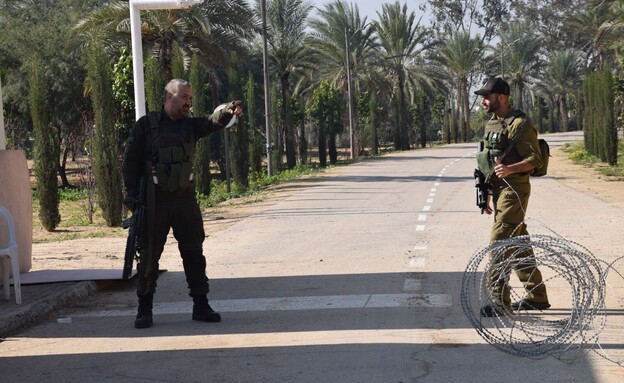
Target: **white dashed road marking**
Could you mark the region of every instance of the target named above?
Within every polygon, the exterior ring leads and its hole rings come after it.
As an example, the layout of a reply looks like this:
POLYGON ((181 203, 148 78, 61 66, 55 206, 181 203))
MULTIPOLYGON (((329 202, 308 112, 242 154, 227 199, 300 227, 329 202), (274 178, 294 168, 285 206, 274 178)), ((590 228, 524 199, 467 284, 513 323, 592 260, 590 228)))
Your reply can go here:
POLYGON ((410 259, 410 267, 413 268, 424 268, 426 263, 426 258, 424 257, 416 257, 410 259))

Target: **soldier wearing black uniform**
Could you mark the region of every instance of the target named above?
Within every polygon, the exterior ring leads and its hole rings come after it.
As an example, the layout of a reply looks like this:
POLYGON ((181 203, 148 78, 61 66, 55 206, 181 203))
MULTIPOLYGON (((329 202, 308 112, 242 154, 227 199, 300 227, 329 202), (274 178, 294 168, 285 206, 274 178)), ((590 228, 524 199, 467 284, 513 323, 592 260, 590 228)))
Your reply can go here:
MULTIPOLYGON (((488 113, 492 113, 492 117, 488 122, 485 129, 485 136, 477 156, 479 169, 485 176, 485 181, 491 185, 491 193, 488 197, 484 211, 488 214, 494 213, 494 223, 492 227, 490 240, 495 241, 528 234, 524 221, 531 189, 529 178, 533 170, 543 165, 537 137, 537 131, 522 111, 511 108, 509 102, 510 88, 507 82, 499 78, 491 78, 476 94, 482 96, 482 104, 488 113)), ((523 310, 544 310, 550 306, 540 270, 537 268, 533 251, 529 250, 523 254, 516 254, 518 260, 513 269, 526 290, 526 297, 512 304, 507 279, 508 270, 498 270, 495 266, 488 276, 491 290, 491 303, 481 308, 481 315, 487 317, 496 316, 504 309, 523 310)), ((509 250, 503 257, 507 258, 512 256, 513 250, 509 250)))
POLYGON ((193 179, 193 160, 195 145, 198 139, 224 128, 233 117, 242 115, 241 101, 235 101, 207 117, 188 117, 192 101, 192 86, 184 80, 174 79, 165 86, 165 104, 160 112, 150 112, 138 120, 132 131, 125 151, 122 171, 126 192, 124 203, 131 211, 136 206, 140 180, 146 178, 147 220, 145 250, 141 256, 137 265, 138 279, 137 293, 139 304, 135 328, 146 328, 152 325, 152 307, 159 267, 159 262, 169 230, 173 229, 183 263, 187 283, 194 302, 192 320, 218 322, 222 319, 209 305, 207 297, 209 286, 206 274, 206 262, 202 248, 205 237, 201 212, 195 194, 193 179))

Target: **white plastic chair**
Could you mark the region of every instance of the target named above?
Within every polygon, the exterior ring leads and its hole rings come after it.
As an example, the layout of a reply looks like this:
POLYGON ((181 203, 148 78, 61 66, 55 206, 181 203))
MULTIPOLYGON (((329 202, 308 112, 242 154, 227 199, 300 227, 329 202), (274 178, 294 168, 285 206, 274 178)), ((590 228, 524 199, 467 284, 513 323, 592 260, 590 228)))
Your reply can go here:
POLYGON ((2 278, 4 297, 5 300, 10 300, 10 274, 9 276, 10 267, 12 267, 13 277, 13 281, 16 303, 22 304, 21 293, 20 272, 19 257, 14 225, 12 217, 9 211, 4 206, 0 206, 0 214, 5 220, 8 231, 8 242, 7 247, 0 247, 0 268, 2 272, 2 278))

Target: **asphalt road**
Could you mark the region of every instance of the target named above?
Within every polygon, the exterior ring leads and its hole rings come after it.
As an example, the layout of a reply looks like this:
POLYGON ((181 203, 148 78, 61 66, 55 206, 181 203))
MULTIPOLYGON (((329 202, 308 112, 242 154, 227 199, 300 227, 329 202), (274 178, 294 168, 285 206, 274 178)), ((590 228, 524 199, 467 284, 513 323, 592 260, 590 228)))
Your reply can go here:
MULTIPOLYGON (((465 315, 460 304, 461 283, 469 259, 488 239, 492 217, 480 214, 474 204, 474 144, 460 144, 396 154, 347 166, 333 171, 331 176, 299 181, 293 195, 205 240, 212 306, 222 313, 223 321, 214 325, 190 321, 191 306, 175 243, 167 247, 162 264, 168 271, 160 275, 153 328, 142 330, 132 328, 136 304, 132 283, 123 284, 90 298, 64 313, 72 323, 59 323, 55 318, 0 343, 0 375, 2 382, 142 382, 537 382, 624 382, 624 368, 592 352, 580 352, 571 365, 549 356, 535 360, 504 353, 481 339, 465 315)), ((527 215, 530 233, 555 234, 581 244, 606 263, 621 256, 623 212, 612 205, 569 188, 547 176, 533 181, 533 193, 527 215)), ((613 357, 624 359, 622 339, 624 282, 614 279, 607 294, 607 324, 598 343, 613 357)), ((569 291, 554 279, 549 289, 553 310, 569 310, 569 291)), ((552 147, 579 137, 577 133, 548 136, 552 147)))

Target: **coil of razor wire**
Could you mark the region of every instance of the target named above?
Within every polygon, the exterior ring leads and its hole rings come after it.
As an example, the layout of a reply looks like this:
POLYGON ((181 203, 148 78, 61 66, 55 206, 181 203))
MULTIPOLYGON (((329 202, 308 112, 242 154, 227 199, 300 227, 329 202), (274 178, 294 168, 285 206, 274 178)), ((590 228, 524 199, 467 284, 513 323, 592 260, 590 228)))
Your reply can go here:
MULTIPOLYGON (((532 235, 515 237, 493 242, 477 251, 471 258, 466 268, 462 282, 461 301, 464 312, 480 336, 490 344, 502 351, 514 355, 536 359, 552 356, 566 362, 571 362, 587 350, 602 350, 599 344, 599 337, 606 324, 605 297, 605 284, 607 271, 613 268, 613 263, 604 269, 594 255, 583 246, 560 237, 544 235, 532 235), (513 310, 505 305, 495 305, 498 315, 483 318, 480 311, 483 306, 498 301, 491 296, 493 283, 510 283, 511 302, 516 302, 527 298, 528 291, 521 285, 512 283, 512 269, 535 270, 535 265, 545 278, 528 292, 543 285, 559 289, 562 285, 560 279, 564 280, 569 288, 570 295, 567 302, 558 302, 557 307, 546 311, 517 309, 513 310), (493 276, 499 276, 505 280, 493 281, 493 276)), ((606 354, 602 353, 603 357, 618 363, 606 354)))

